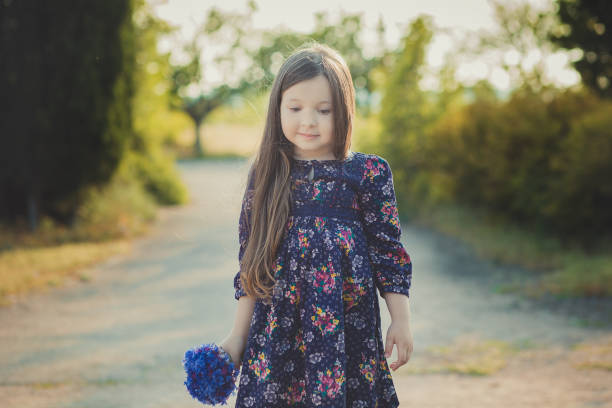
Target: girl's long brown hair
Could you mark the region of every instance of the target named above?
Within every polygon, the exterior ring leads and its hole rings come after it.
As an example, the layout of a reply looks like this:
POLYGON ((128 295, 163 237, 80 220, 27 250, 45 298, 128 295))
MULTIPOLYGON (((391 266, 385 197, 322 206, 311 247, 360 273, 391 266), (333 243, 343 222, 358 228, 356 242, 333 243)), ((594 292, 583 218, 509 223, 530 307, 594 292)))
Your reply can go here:
POLYGON ((350 149, 353 119, 355 108, 355 93, 350 72, 346 63, 338 53, 330 47, 316 43, 308 43, 298 49, 286 59, 280 68, 272 86, 264 132, 257 154, 249 173, 249 180, 245 197, 253 193, 248 227, 249 233, 248 240, 241 261, 241 283, 247 295, 270 301, 274 280, 274 269, 277 250, 286 232, 286 228, 291 209, 290 171, 293 164, 294 145, 283 134, 281 125, 280 106, 284 91, 297 83, 321 75, 328 79, 332 92, 332 112, 334 123, 334 144, 333 151, 336 159, 344 159, 350 149), (247 191, 251 185, 253 191, 247 191))

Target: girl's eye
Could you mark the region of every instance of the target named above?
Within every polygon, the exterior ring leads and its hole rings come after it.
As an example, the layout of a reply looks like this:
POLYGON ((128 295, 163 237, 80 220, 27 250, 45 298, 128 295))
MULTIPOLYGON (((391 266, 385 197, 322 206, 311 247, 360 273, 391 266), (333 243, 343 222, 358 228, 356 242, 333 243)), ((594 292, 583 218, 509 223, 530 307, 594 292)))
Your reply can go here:
MULTIPOLYGON (((323 109, 319 110, 319 112, 324 115, 327 115, 331 113, 331 110, 329 109, 323 109)), ((291 107, 288 109, 294 112, 297 112, 301 110, 301 108, 297 107, 291 107)))

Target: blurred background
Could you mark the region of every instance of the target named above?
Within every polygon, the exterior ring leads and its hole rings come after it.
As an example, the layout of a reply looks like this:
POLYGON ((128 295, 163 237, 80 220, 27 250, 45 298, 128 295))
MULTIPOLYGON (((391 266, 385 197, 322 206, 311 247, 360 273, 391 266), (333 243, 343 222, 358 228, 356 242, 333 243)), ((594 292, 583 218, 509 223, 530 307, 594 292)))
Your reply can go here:
MULTIPOLYGON (((584 302, 584 317, 597 314, 610 328, 612 284, 612 2, 589 0, 483 0, 410 2, 313 0, 308 2, 160 0, 113 0, 82 2, 0 1, 0 300, 4 308, 26 295, 62 285, 67 278, 90 282, 84 268, 130 251, 130 241, 147 236, 163 208, 180 208, 192 202, 193 190, 183 175, 201 162, 207 169, 240 167, 255 154, 263 129, 270 86, 283 59, 305 41, 316 40, 337 49, 349 64, 357 94, 357 113, 352 150, 380 154, 392 164, 402 223, 451 236, 494 265, 517 266, 528 272, 518 280, 499 288, 500 292, 584 302)), ((606 373, 612 369, 610 340, 597 358, 606 373)))

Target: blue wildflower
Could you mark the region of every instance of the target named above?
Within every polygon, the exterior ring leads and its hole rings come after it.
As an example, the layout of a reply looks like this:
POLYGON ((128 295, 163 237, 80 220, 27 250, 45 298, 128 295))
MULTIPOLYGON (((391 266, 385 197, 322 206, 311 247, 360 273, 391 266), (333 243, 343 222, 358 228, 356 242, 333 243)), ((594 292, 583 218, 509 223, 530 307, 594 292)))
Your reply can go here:
POLYGON ((225 404, 230 395, 233 395, 236 389, 236 380, 240 370, 233 363, 228 353, 214 343, 200 345, 187 351, 182 362, 186 373, 186 381, 184 382, 191 396, 204 404, 216 405, 219 404, 225 404))

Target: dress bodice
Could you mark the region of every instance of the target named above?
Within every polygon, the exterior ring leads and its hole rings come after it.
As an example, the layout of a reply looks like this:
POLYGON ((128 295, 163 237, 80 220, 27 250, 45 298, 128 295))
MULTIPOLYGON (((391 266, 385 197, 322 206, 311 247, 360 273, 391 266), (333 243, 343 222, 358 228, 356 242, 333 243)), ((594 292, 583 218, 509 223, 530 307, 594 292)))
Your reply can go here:
POLYGON ((322 208, 331 208, 355 210, 359 209, 357 197, 362 168, 356 165, 356 153, 351 152, 345 160, 293 160, 291 174, 291 184, 292 204, 294 209, 307 206, 311 207, 318 206, 322 208))

